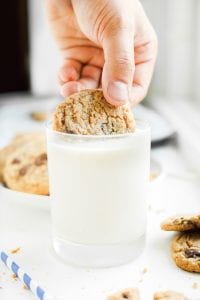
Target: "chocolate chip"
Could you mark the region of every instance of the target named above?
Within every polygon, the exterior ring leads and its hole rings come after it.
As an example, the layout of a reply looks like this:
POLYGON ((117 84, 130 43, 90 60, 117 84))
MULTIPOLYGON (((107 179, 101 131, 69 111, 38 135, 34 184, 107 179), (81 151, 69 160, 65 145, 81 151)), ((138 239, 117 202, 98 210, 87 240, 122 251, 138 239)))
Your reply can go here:
POLYGON ((76 133, 72 130, 68 130, 67 133, 70 134, 74 134, 76 133))
POLYGON ((14 158, 12 161, 12 164, 19 164, 21 162, 18 158, 14 158))
POLYGON ((123 292, 125 293, 122 293, 122 297, 125 299, 128 299, 129 297, 128 293, 127 292, 123 292))
POLYGON ((19 170, 19 175, 22 176, 24 176, 26 174, 29 167, 29 165, 27 165, 23 167, 19 170))
POLYGON ((185 254, 187 258, 193 258, 200 257, 200 249, 188 248, 186 249, 185 250, 185 254))
POLYGON ((42 154, 37 157, 36 157, 35 161, 35 165, 38 166, 45 164, 45 163, 47 160, 47 154, 46 153, 42 153, 42 154))

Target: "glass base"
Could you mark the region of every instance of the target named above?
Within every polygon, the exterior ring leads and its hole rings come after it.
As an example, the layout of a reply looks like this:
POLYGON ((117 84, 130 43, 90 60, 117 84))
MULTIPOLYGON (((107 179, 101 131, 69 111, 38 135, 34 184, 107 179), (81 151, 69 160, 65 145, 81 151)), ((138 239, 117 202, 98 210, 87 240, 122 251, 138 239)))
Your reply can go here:
POLYGON ((95 267, 99 268, 108 267, 114 266, 126 263, 138 257, 142 252, 144 248, 145 244, 145 234, 138 239, 128 243, 113 244, 107 245, 86 245, 82 244, 74 243, 55 237, 53 239, 53 247, 57 255, 66 262, 79 266, 86 267, 95 267))

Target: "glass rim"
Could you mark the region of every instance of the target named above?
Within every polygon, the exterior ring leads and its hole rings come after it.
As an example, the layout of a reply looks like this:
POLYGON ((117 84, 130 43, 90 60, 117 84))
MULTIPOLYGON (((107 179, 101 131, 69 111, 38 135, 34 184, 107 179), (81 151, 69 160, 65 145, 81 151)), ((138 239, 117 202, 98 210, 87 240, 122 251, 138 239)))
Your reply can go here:
MULTIPOLYGON (((137 135, 139 132, 133 131, 135 132, 124 133, 120 134, 104 135, 94 135, 88 134, 90 135, 76 134, 70 133, 57 131, 49 127, 51 126, 53 121, 54 120, 50 119, 45 122, 45 126, 46 130, 56 135, 64 137, 69 137, 73 139, 92 139, 96 140, 101 139, 108 139, 123 138, 137 135)), ((141 133, 149 132, 151 127, 148 121, 139 118, 135 118, 136 126, 139 122, 140 123, 144 126, 144 128, 140 128, 140 134, 141 133)))

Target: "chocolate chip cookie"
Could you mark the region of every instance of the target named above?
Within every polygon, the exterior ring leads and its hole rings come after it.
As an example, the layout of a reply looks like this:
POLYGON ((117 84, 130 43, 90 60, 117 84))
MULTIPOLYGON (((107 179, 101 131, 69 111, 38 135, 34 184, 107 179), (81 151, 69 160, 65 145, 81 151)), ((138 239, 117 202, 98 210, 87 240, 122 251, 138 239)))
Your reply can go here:
POLYGON ((168 231, 187 231, 200 229, 200 214, 196 214, 198 215, 185 216, 173 217, 167 219, 162 223, 161 224, 161 229, 168 231))
POLYGON ((74 94, 69 97, 63 102, 58 105, 54 114, 53 123, 53 129, 57 131, 69 133, 73 134, 92 135, 108 135, 128 133, 133 132, 135 128, 135 123, 132 112, 128 104, 119 107, 115 107, 109 104, 104 97, 102 90, 94 90, 84 90, 78 93, 74 94))
POLYGON ((5 184, 10 188, 17 191, 25 192, 34 194, 47 195, 49 194, 48 176, 47 163, 47 158, 46 145, 44 135, 34 140, 17 149, 9 156, 6 162, 4 169, 4 176, 5 184))
POLYGON ((43 132, 26 132, 28 133, 17 134, 8 145, 0 149, 0 182, 4 182, 4 175, 3 177, 4 169, 5 165, 8 157, 15 151, 29 142, 38 138, 44 137, 45 136, 43 132))
POLYGON ((172 256, 177 266, 187 271, 200 273, 200 232, 196 232, 192 233, 182 233, 178 235, 173 239, 172 244, 172 256))
POLYGON ((138 300, 140 299, 138 290, 137 289, 127 288, 129 289, 125 289, 114 294, 108 297, 107 300, 122 300, 126 299, 131 300, 138 300))
POLYGON ((173 291, 165 291, 161 292, 158 292, 154 294, 154 300, 186 300, 186 297, 185 299, 184 295, 181 294, 173 291))

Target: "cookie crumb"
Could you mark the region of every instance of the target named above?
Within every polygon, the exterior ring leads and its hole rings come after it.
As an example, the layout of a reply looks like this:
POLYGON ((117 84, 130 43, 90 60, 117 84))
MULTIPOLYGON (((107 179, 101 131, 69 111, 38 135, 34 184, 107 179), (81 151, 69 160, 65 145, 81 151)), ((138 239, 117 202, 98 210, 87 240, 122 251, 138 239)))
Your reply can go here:
POLYGON ((147 273, 148 269, 145 267, 142 272, 143 274, 147 273))
POLYGON ((28 290, 30 289, 25 285, 23 285, 23 289, 28 290))
POLYGON ((151 181, 155 180, 159 175, 159 172, 154 171, 153 173, 153 170, 150 174, 149 179, 151 181))
POLYGON ((17 278, 18 278, 16 274, 14 272, 14 275, 13 273, 11 277, 15 280, 17 280, 17 278))
POLYGON ((32 119, 36 121, 41 122, 45 121, 48 117, 49 114, 47 112, 39 111, 36 111, 32 112, 30 116, 31 116, 32 119))
POLYGON ((196 289, 199 288, 199 283, 198 282, 194 282, 192 286, 192 288, 196 289))
POLYGON ((12 254, 15 254, 19 252, 21 249, 22 248, 18 247, 17 248, 10 250, 11 255, 12 254))

